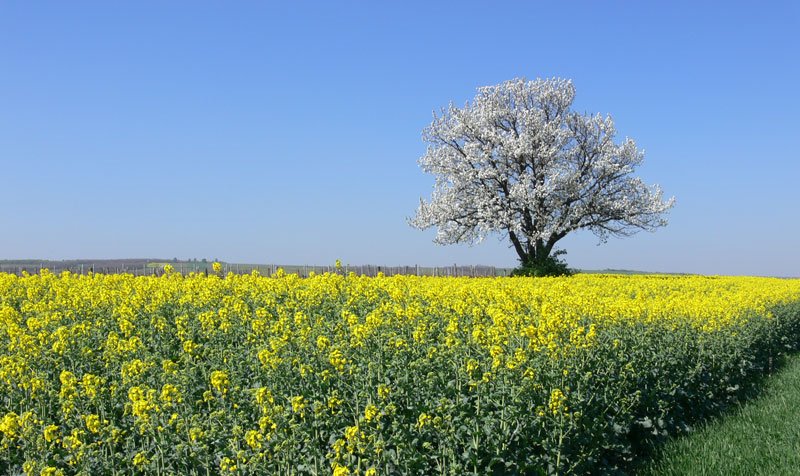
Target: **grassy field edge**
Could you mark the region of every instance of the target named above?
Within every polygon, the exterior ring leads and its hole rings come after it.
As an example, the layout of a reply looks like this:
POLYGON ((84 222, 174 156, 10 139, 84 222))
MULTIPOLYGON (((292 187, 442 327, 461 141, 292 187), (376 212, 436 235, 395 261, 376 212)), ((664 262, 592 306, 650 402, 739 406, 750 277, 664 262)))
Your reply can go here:
POLYGON ((719 418, 710 421, 691 434, 669 441, 654 459, 636 473, 645 476, 697 475, 795 475, 800 467, 800 412, 796 412, 800 405, 800 355, 796 354, 788 357, 780 370, 765 380, 763 390, 759 397, 748 401, 719 418))

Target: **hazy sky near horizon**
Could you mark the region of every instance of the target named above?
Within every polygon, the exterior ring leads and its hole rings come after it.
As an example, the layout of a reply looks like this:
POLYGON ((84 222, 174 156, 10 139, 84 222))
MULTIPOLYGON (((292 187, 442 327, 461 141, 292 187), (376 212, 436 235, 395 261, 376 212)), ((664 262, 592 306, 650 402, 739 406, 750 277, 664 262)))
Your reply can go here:
POLYGON ((638 174, 677 199, 668 227, 599 245, 593 234, 581 232, 560 242, 570 266, 589 269, 618 268, 671 272, 800 276, 800 156, 800 8, 798 2, 414 2, 14 2, 0 2, 0 225, 0 259, 27 258, 52 259, 149 257, 217 258, 231 262, 328 265, 338 258, 349 264, 486 264, 513 267, 516 253, 497 237, 472 247, 433 245, 434 230, 420 232, 407 225, 421 197, 430 197, 434 177, 422 173, 416 162, 426 149, 420 133, 440 107, 471 101, 478 87, 518 77, 565 77, 575 82, 576 110, 613 115, 621 139, 631 136, 647 154, 638 174))

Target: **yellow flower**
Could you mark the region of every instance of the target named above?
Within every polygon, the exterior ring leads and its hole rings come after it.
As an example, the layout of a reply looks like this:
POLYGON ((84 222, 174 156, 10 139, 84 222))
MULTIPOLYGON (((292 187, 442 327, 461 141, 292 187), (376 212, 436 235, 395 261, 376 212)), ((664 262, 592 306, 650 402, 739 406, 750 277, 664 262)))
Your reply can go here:
POLYGON ((103 383, 103 379, 101 377, 94 375, 90 373, 83 374, 81 381, 81 385, 83 388, 83 393, 92 400, 98 395, 98 391, 102 388, 103 383))
POLYGON ((556 388, 557 389, 552 390, 550 395, 549 408, 553 415, 557 415, 562 414, 568 410, 568 408, 566 405, 567 398, 560 389, 556 388))
POLYGON ((222 272, 222 267, 221 263, 217 262, 213 262, 212 264, 212 268, 214 272, 214 273, 219 274, 222 272))
POLYGON ((175 385, 169 384, 164 384, 162 388, 160 396, 160 401, 168 406, 183 402, 183 400, 180 391, 175 385))
POLYGON ((204 436, 204 432, 199 428, 195 427, 192 427, 189 431, 189 435, 190 441, 194 442, 198 441, 204 436))
POLYGON ((0 421, 0 433, 3 433, 7 438, 11 439, 15 439, 19 435, 20 427, 20 423, 19 416, 13 412, 8 412, 0 421))
POLYGON ((236 472, 237 468, 236 462, 232 459, 228 457, 223 457, 220 462, 220 467, 221 471, 226 472, 236 472))
POLYGON ((340 406, 344 402, 338 396, 334 395, 331 396, 327 398, 327 406, 330 410, 334 410, 340 406))
POLYGON ((262 432, 268 433, 274 431, 277 427, 276 423, 273 422, 268 416, 264 416, 259 419, 259 427, 262 432))
POLYGON ((269 404, 270 405, 274 403, 274 399, 270 390, 265 387, 259 387, 255 392, 255 398, 256 402, 260 405, 265 405, 269 404))
MULTIPOLYGON (((0 346, 0 392, 8 400, 0 413, 0 451, 38 475, 46 464, 71 464, 70 474, 87 465, 108 463, 98 444, 123 448, 126 441, 148 440, 168 431, 181 435, 189 451, 218 465, 224 456, 241 473, 281 454, 289 433, 344 420, 330 447, 330 471, 369 474, 390 442, 373 427, 399 412, 404 397, 417 391, 413 384, 396 387, 399 361, 412 373, 445 362, 456 376, 451 389, 471 398, 484 386, 508 390, 524 388, 543 397, 529 412, 539 425, 567 417, 575 423, 584 404, 571 398, 576 379, 603 380, 597 369, 575 366, 601 344, 613 359, 621 359, 635 340, 619 337, 640 329, 695 336, 703 348, 751 341, 751 329, 779 330, 782 315, 769 313, 776 305, 800 300, 800 280, 686 276, 578 276, 545 280, 400 276, 371 278, 343 274, 341 269, 306 279, 281 271, 266 279, 255 273, 208 279, 205 274, 159 279, 152 276, 43 274, 16 276, 0 273, 0 334, 7 337, 0 346), (361 374, 379 378, 366 393, 347 384, 361 374), (115 427, 102 419, 115 404, 122 404, 115 427), (199 382, 194 369, 199 361, 204 375, 199 382)), ((407 425, 420 433, 450 425, 455 415, 434 395, 407 425)), ((633 382, 644 369, 621 362, 622 372, 633 382)), ((130 470, 143 473, 155 471, 154 461, 136 468, 129 462, 130 470)), ((151 449, 142 445, 126 456, 132 460, 138 450, 147 461, 151 449)))
POLYGON ((262 443, 264 436, 259 432, 255 430, 248 430, 245 435, 245 440, 248 445, 253 449, 259 449, 262 447, 262 443))
POLYGON ((368 422, 372 421, 374 419, 379 419, 380 417, 378 408, 374 405, 370 404, 365 407, 364 415, 364 419, 368 422))
POLYGON ((381 400, 385 400, 389 398, 391 391, 390 387, 382 384, 378 386, 378 395, 381 400))
POLYGON ((229 385, 230 385, 229 378, 227 373, 223 371, 213 371, 210 377, 211 385, 220 393, 224 395, 228 393, 229 385))
POLYGON ((60 373, 59 379, 63 387, 73 387, 77 384, 77 379, 73 373, 65 370, 60 373))
POLYGON ((195 354, 199 346, 199 345, 194 342, 194 341, 190 339, 185 341, 184 341, 182 346, 185 353, 192 355, 195 354))
POLYGON ((335 349, 329 353, 329 362, 337 371, 342 372, 344 368, 347 363, 347 361, 342 352, 338 349, 335 349))
POLYGON ((323 351, 328 348, 330 344, 330 340, 328 337, 324 336, 319 336, 316 341, 317 346, 318 350, 323 351))
POLYGON ((95 433, 99 433, 101 426, 101 421, 99 416, 95 414, 91 414, 84 417, 86 427, 90 432, 95 433))
POLYGON ((83 445, 83 441, 79 438, 85 433, 81 430, 73 429, 69 436, 65 437, 62 442, 62 446, 66 449, 71 451, 77 449, 83 445))
POLYGON ((358 425, 354 425, 356 426, 350 426, 345 429, 345 439, 350 442, 351 442, 357 439, 360 433, 360 429, 358 425))
POLYGON ((137 453, 132 460, 132 462, 135 467, 141 467, 147 465, 150 461, 147 456, 145 452, 142 451, 137 453))
POLYGON ((46 427, 43 431, 43 435, 46 441, 46 442, 50 443, 54 441, 57 441, 59 432, 59 426, 51 424, 46 427))
POLYGON ((469 359, 466 365, 466 370, 468 374, 472 374, 473 372, 479 368, 479 366, 478 362, 474 359, 469 359))
POLYGON ((429 414, 423 412, 419 415, 417 424, 417 428, 421 429, 425 426, 431 423, 433 419, 429 414))
POLYGON ((156 403, 156 391, 152 389, 136 386, 138 387, 131 387, 128 392, 128 397, 131 403, 130 409, 132 414, 136 417, 141 426, 140 432, 150 423, 151 415, 160 409, 156 403))
POLYGON ((165 374, 172 374, 178 371, 178 364, 173 361, 169 359, 166 359, 162 361, 162 368, 165 374))
POLYGON ((121 368, 121 374, 123 381, 127 381, 132 380, 138 377, 144 373, 151 365, 139 359, 135 359, 128 362, 124 363, 121 368))
POLYGON ((333 476, 347 476, 351 474, 350 470, 346 466, 342 466, 336 463, 334 463, 333 472, 332 471, 333 476))
POLYGON ((293 412, 298 413, 302 412, 306 406, 305 401, 303 396, 295 396, 291 398, 291 404, 293 412))

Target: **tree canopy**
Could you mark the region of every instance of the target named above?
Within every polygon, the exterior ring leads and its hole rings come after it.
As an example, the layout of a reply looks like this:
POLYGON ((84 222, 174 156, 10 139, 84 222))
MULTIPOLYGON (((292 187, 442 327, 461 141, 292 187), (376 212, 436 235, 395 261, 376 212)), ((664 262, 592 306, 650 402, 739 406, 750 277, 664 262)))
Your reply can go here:
POLYGON ((573 82, 562 79, 539 79, 531 81, 520 77, 497 85, 480 88, 472 103, 460 108, 451 104, 433 117, 433 122, 423 131, 423 138, 430 146, 418 162, 424 171, 436 177, 430 201, 422 200, 410 224, 418 229, 437 228, 436 242, 442 244, 477 243, 493 232, 507 236, 523 265, 549 259, 557 242, 575 230, 588 229, 604 241, 610 236, 628 236, 640 230, 651 231, 666 224, 665 214, 674 202, 674 198, 665 201, 658 185, 649 186, 632 174, 645 157, 631 138, 615 143, 616 131, 612 117, 578 113, 571 109, 575 94, 573 82))

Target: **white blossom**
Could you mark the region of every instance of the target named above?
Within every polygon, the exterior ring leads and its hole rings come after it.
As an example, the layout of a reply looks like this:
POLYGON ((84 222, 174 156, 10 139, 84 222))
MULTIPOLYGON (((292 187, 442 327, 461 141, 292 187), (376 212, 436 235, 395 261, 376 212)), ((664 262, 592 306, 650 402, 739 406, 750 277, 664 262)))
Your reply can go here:
POLYGON ((437 228, 436 243, 478 243, 490 233, 501 233, 508 237, 522 261, 548 256, 557 242, 573 230, 588 229, 604 241, 610 236, 628 236, 639 230, 651 231, 666 224, 665 213, 674 203, 674 198, 664 201, 659 186, 648 186, 632 174, 645 156, 628 137, 619 144, 614 142, 616 131, 610 116, 580 114, 570 109, 576 92, 571 81, 560 79, 515 79, 495 86, 481 87, 472 103, 459 108, 451 104, 437 115, 422 134, 429 147, 418 163, 424 171, 436 177, 430 201, 422 200, 410 224, 418 229, 437 228))

